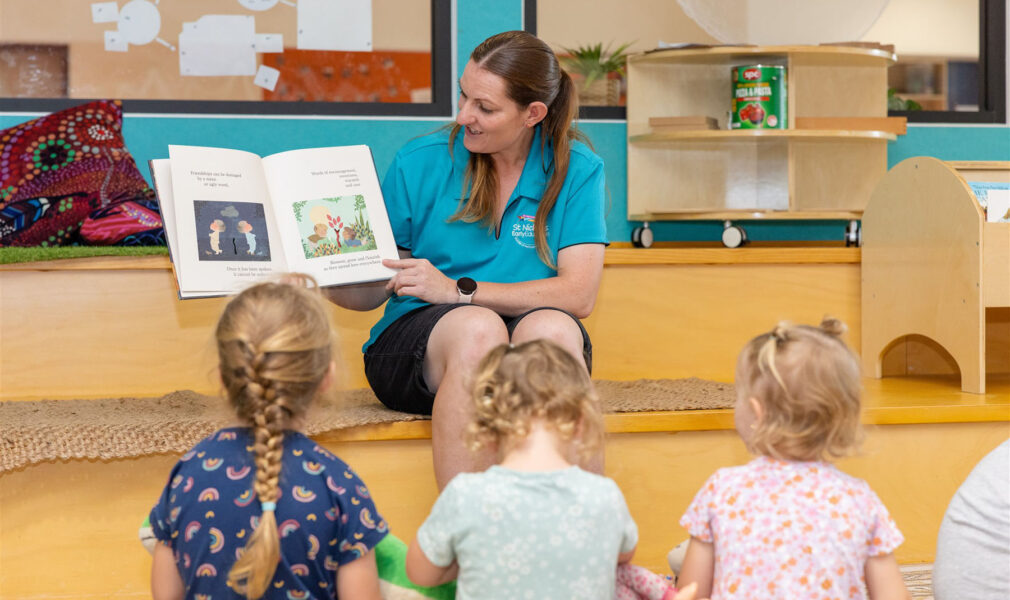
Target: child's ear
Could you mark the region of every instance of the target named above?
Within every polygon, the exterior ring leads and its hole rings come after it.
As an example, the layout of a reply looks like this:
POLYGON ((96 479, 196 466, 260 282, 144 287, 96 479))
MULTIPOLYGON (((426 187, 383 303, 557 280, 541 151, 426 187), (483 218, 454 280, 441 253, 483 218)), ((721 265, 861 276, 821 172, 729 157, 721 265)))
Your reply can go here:
POLYGON ((763 421, 763 416, 764 410, 762 405, 758 399, 752 396, 748 398, 748 401, 751 409, 754 416, 754 424, 755 426, 759 424, 763 421))
POLYGON ((334 384, 336 380, 336 362, 331 360, 324 376, 320 383, 317 393, 323 393, 330 389, 334 384))

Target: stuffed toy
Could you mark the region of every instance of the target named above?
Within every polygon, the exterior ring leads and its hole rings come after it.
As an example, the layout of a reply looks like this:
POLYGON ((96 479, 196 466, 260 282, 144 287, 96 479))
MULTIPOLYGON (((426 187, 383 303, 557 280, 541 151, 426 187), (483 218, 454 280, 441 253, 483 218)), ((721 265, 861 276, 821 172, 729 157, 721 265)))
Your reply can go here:
POLYGON ((615 600, 675 600, 676 590, 673 586, 671 578, 658 575, 644 568, 630 564, 622 564, 617 566, 615 600))

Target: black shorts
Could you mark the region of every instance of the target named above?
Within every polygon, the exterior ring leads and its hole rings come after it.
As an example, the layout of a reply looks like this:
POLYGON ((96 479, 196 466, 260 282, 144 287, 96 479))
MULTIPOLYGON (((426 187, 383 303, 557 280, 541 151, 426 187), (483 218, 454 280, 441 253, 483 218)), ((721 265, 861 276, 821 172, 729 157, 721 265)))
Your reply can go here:
MULTIPOLYGON (((364 355, 365 374, 372 389, 380 401, 389 408, 408 413, 431 415, 435 393, 429 390, 424 380, 423 367, 428 339, 437 322, 450 311, 457 308, 472 305, 459 303, 429 305, 411 311, 390 324, 367 350, 364 355)), ((583 357, 591 373, 592 361, 592 346, 588 333, 580 321, 573 315, 565 310, 549 307, 533 309, 513 318, 502 317, 510 337, 521 319, 530 313, 540 310, 557 310, 568 315, 578 324, 583 336, 583 357)))

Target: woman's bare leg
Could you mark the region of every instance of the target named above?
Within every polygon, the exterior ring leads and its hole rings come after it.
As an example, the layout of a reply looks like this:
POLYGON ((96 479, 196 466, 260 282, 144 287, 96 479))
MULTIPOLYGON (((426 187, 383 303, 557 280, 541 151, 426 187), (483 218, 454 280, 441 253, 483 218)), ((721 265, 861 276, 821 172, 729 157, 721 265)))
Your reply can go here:
POLYGON ((484 449, 476 453, 470 451, 465 444, 464 433, 473 415, 470 385, 476 368, 482 358, 493 348, 508 341, 508 334, 504 321, 492 310, 470 305, 452 310, 439 320, 429 336, 424 364, 424 378, 429 389, 437 389, 432 412, 432 439, 434 470, 438 487, 441 491, 457 473, 483 470, 495 463, 494 449, 484 449))

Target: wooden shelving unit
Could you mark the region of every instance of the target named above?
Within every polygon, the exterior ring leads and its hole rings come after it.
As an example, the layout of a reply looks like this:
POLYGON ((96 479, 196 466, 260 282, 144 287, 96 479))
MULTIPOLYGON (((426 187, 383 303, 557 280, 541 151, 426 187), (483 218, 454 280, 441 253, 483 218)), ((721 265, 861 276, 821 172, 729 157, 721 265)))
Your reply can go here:
MULTIPOLYGON (((862 249, 862 359, 864 371, 879 378, 884 375, 884 355, 894 344, 909 343, 908 336, 922 336, 938 345, 955 361, 964 392, 985 393, 987 373, 1008 373, 1010 361, 1005 344, 989 348, 997 354, 987 357, 987 327, 988 309, 1010 309, 1010 223, 988 221, 968 181, 1010 182, 1010 162, 946 162, 930 157, 912 157, 895 166, 878 185, 864 214, 864 245, 862 249)), ((913 372, 907 365, 904 375, 913 372)))
POLYGON ((841 129, 796 129, 797 117, 887 117, 887 67, 895 61, 894 54, 884 49, 838 46, 731 47, 653 51, 628 58, 628 215, 631 220, 716 219, 722 220, 777 219, 858 219, 874 187, 886 171, 886 145, 896 134, 885 131, 841 129), (755 64, 786 66, 787 128, 779 130, 727 130, 726 126, 732 98, 731 67, 755 64), (649 117, 681 117, 702 115, 716 118, 720 129, 660 132, 649 127, 649 117))

